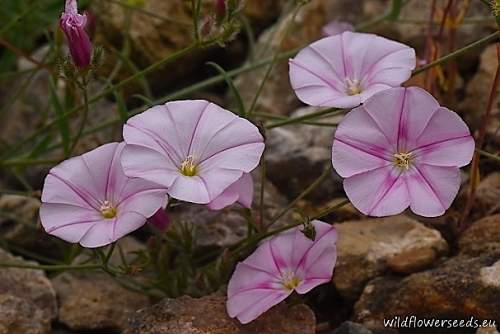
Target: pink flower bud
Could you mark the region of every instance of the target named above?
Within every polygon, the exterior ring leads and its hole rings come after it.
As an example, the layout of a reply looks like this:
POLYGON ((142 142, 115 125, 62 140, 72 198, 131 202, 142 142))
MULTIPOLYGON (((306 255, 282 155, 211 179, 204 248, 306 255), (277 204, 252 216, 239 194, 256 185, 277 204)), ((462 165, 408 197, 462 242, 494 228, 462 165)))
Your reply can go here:
POLYGON ((226 5, 225 0, 216 0, 215 8, 216 16, 218 20, 222 20, 225 17, 226 13, 226 5))
POLYGON ((76 0, 67 0, 66 2, 65 11, 61 14, 60 25, 67 38, 71 56, 75 65, 80 68, 85 68, 89 66, 91 62, 92 46, 88 35, 85 30, 87 23, 87 16, 84 12, 83 16, 77 12, 77 4, 76 0))
POLYGON ((161 231, 165 231, 169 226, 171 222, 170 218, 167 214, 164 209, 160 208, 155 214, 148 219, 148 222, 157 228, 157 229, 161 231))

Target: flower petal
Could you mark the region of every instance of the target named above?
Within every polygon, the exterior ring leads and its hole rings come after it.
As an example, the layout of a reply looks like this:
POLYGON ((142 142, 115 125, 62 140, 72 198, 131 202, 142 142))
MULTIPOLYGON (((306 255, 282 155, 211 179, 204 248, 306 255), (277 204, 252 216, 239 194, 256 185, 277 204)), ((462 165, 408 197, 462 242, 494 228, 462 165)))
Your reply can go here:
POLYGON ((310 105, 344 108, 355 107, 380 90, 398 86, 409 78, 416 64, 415 51, 406 45, 371 34, 359 33, 347 31, 340 34, 322 39, 313 43, 301 51, 294 59, 290 60, 290 78, 292 86, 300 100, 310 105), (349 82, 359 82, 359 88, 364 94, 349 96, 349 82))
POLYGON ((364 214, 378 217, 398 214, 404 211, 410 204, 410 200, 407 188, 402 175, 402 171, 395 167, 391 166, 387 166, 360 174, 355 175, 344 180, 344 189, 349 199, 354 206, 364 214))
POLYGON ((40 210, 40 217, 42 225, 46 232, 70 242, 75 243, 79 242, 85 233, 97 222, 101 221, 103 219, 99 212, 93 209, 88 209, 73 205, 56 203, 42 203, 40 210))
POLYGON ((336 244, 338 237, 335 228, 329 224, 319 221, 312 221, 316 231, 316 237, 314 241, 307 238, 299 231, 300 235, 297 236, 294 245, 294 261, 296 264, 296 274, 304 280, 295 290, 300 294, 305 294, 318 285, 329 282, 331 280, 337 257, 336 244))
POLYGON ((212 210, 220 210, 236 202, 238 202, 246 208, 250 208, 252 203, 253 198, 254 186, 252 178, 249 173, 244 173, 242 177, 232 184, 227 188, 217 197, 208 204, 208 207, 212 210))
POLYGON ((410 207, 413 212, 419 215, 427 217, 434 217, 442 215, 450 206, 457 194, 461 183, 460 173, 458 167, 445 167, 433 166, 422 164, 418 164, 412 168, 411 172, 407 178, 407 184, 411 201, 410 207))
POLYGON ((209 192, 205 183, 203 179, 199 176, 195 176, 189 177, 190 176, 179 175, 171 186, 168 190, 170 196, 179 200, 189 201, 189 202, 201 204, 205 204, 209 203, 211 198, 209 192))
POLYGON ((417 161, 432 165, 461 167, 466 165, 471 161, 474 151, 475 144, 473 139, 467 126, 457 114, 441 106, 434 114, 421 134, 416 140, 416 144, 417 148, 413 152, 417 161))
POLYGON ((385 166, 391 164, 392 155, 390 150, 393 149, 394 144, 386 136, 375 121, 363 107, 358 107, 348 113, 339 125, 335 133, 335 137, 332 149, 332 163, 337 172, 343 177, 347 177, 385 166))
POLYGON ((159 184, 166 188, 170 187, 175 181, 178 176, 181 175, 176 167, 162 154, 150 148, 136 145, 129 145, 127 144, 122 153, 121 162, 124 172, 127 176, 140 178, 159 184))
POLYGON ((226 306, 228 313, 230 317, 237 317, 242 324, 246 324, 256 319, 262 314, 288 297, 291 293, 291 291, 282 290, 254 289, 255 290, 246 291, 232 297, 228 298, 226 306))
POLYGON ((141 213, 129 211, 119 215, 114 224, 113 229, 111 236, 113 242, 138 229, 146 223, 147 219, 141 213))

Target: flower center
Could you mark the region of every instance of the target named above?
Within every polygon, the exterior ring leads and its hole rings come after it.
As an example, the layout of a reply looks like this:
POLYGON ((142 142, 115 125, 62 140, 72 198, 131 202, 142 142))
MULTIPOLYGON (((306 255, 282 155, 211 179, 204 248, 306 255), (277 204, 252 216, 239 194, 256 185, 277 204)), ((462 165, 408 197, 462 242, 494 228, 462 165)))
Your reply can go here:
POLYGON ((296 274, 292 272, 288 272, 283 275, 282 284, 285 289, 290 291, 295 289, 301 282, 300 278, 295 275, 296 274))
POLYGON ((194 162, 194 157, 190 154, 181 164, 179 169, 182 174, 189 177, 194 176, 197 174, 197 167, 195 163, 194 162))
POLYGON ((108 219, 115 218, 117 214, 117 210, 112 204, 110 201, 106 200, 101 206, 100 209, 101 214, 104 218, 108 219))
POLYGON ((350 78, 346 79, 346 93, 350 96, 360 94, 362 91, 360 84, 360 81, 357 79, 348 79, 350 78))
POLYGON ((407 170, 409 169, 412 161, 412 155, 411 153, 401 152, 403 153, 398 153, 394 154, 394 164, 398 167, 402 169, 407 170))

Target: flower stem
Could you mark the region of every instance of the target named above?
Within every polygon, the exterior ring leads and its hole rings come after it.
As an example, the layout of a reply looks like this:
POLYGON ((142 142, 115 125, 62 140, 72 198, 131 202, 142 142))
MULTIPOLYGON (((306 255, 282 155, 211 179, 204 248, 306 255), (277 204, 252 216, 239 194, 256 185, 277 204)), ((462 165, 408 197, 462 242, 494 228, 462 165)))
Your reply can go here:
POLYGON ((287 120, 278 121, 270 124, 266 126, 266 129, 270 129, 282 126, 294 124, 299 123, 316 118, 322 116, 327 115, 334 116, 346 112, 346 110, 344 109, 333 108, 330 108, 296 117, 285 119, 287 120))
POLYGON ((330 164, 317 179, 312 183, 303 191, 291 202, 279 213, 273 218, 267 227, 268 228, 277 222, 281 218, 291 209, 302 199, 308 195, 326 180, 331 175, 332 171, 332 165, 330 164))
POLYGON ((89 104, 87 87, 87 83, 85 79, 84 80, 82 88, 83 97, 84 105, 83 112, 79 128, 76 136, 71 147, 70 148, 68 152, 67 157, 71 156, 82 136, 86 124, 88 119, 89 109, 89 104))
POLYGON ((464 47, 459 49, 444 56, 434 61, 419 68, 414 70, 412 74, 414 76, 419 74, 431 68, 439 65, 457 57, 473 49, 483 45, 498 38, 500 36, 500 32, 497 31, 479 40, 469 44, 464 47))

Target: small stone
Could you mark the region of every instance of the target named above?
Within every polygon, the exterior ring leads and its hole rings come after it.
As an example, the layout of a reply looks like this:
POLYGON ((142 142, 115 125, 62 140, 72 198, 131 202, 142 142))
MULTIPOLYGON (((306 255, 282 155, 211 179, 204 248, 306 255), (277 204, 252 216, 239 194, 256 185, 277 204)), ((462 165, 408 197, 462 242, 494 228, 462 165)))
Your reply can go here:
MULTIPOLYGON (((242 208, 238 203, 221 210, 215 211, 209 210, 206 206, 198 205, 184 205, 177 208, 173 208, 169 213, 173 221, 187 223, 195 227, 197 235, 196 241, 198 246, 205 247, 213 247, 224 248, 229 247, 243 240, 247 235, 247 221, 242 212, 242 208)), ((287 200, 281 195, 273 184, 267 180, 264 189, 264 215, 265 223, 268 224, 287 204, 287 200)), ((252 174, 254 182, 254 197, 252 207, 252 218, 255 224, 260 224, 260 192, 261 186, 260 171, 256 170, 252 174)), ((276 227, 288 224, 292 221, 291 210, 273 225, 276 227)))
POLYGON ((500 286, 498 272, 499 268, 500 252, 495 252, 482 254, 476 257, 458 256, 445 261, 442 265, 433 269, 413 274, 405 278, 389 277, 380 277, 375 279, 368 284, 354 308, 353 320, 360 323, 375 332, 384 330, 383 320, 397 315, 403 318, 407 316, 414 316, 418 318, 451 319, 468 319, 472 316, 477 319, 486 319, 499 321, 500 297, 500 286))
POLYGON ((371 331, 360 324, 349 321, 347 321, 343 323, 331 334, 372 334, 372 332, 371 331))
POLYGON ((241 325, 237 320, 229 318, 226 311, 226 297, 221 294, 214 294, 197 299, 186 296, 175 299, 165 299, 159 303, 148 308, 138 311, 130 320, 125 334, 158 334, 162 333, 177 334, 267 334, 314 334, 316 325, 314 313, 305 304, 300 304, 291 306, 285 303, 281 303, 247 325, 241 325))
POLYGON ((362 291, 368 281, 385 273, 389 268, 399 272, 408 273, 432 265, 434 261, 448 251, 448 245, 438 231, 428 228, 416 221, 403 215, 377 219, 366 219, 335 224, 339 235, 339 240, 337 246, 338 258, 333 280, 334 284, 341 295, 348 300, 355 301, 362 291))
POLYGON ((458 241, 458 246, 461 253, 473 255, 477 255, 489 251, 500 250, 500 213, 492 216, 487 217, 475 222, 463 232, 458 241))

